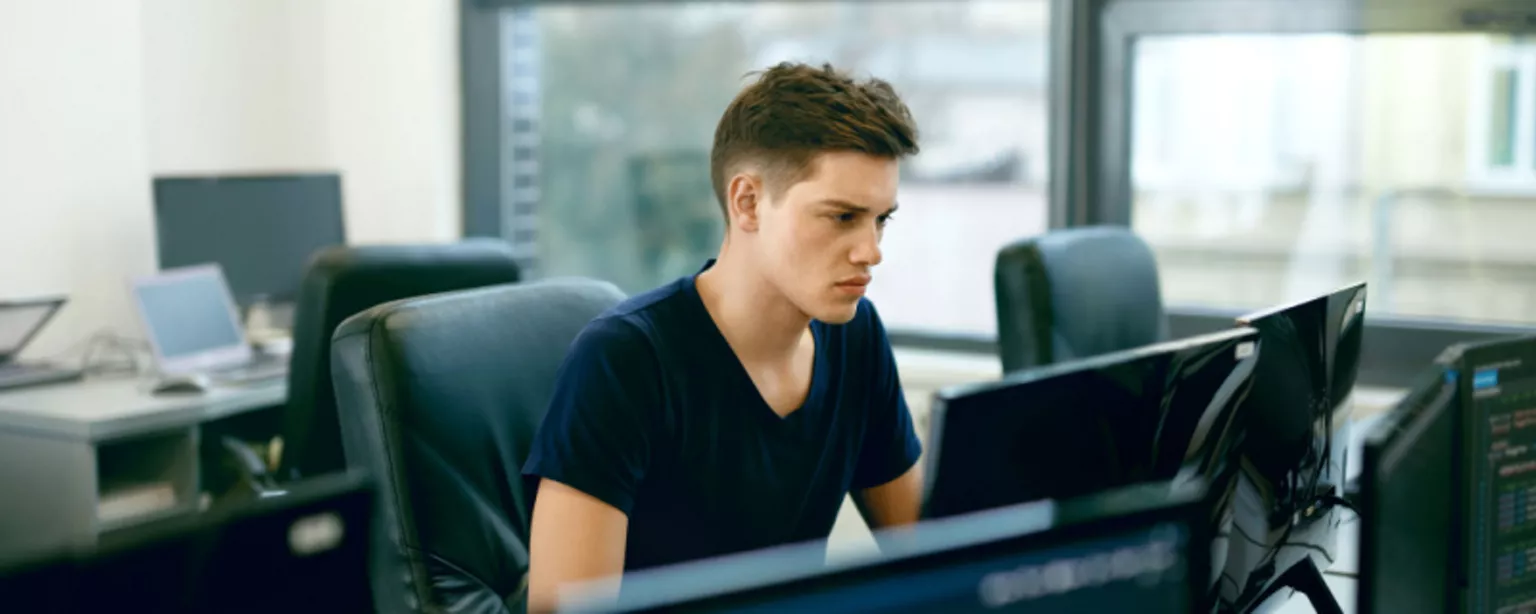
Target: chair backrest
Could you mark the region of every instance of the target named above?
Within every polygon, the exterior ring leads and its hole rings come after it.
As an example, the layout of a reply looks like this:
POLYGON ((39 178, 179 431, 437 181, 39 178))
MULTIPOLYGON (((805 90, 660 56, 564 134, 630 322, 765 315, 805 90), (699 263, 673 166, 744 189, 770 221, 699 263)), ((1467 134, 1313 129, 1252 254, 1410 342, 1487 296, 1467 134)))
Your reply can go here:
POLYGON ((382 611, 516 612, 526 593, 527 537, 533 492, 526 492, 520 475, 534 435, 543 418, 559 368, 572 342, 589 321, 624 299, 623 294, 610 283, 569 279, 541 281, 406 300, 377 307, 346 321, 335 333, 333 355, 347 461, 372 473, 379 493, 372 569, 375 597, 382 611))
POLYGON ((509 245, 501 241, 476 239, 457 243, 425 245, 401 245, 337 246, 320 251, 310 261, 300 289, 294 315, 293 345, 288 378, 288 402, 284 410, 282 465, 277 475, 281 481, 339 471, 345 469, 332 382, 330 346, 333 332, 344 319, 376 305, 410 297, 519 281, 519 270, 509 245))
POLYGON ((1154 255, 1143 240, 1126 227, 1100 226, 1063 229, 1011 243, 998 252, 995 270, 995 285, 1000 353, 1004 372, 1133 348, 1166 340, 1168 331, 1154 255))

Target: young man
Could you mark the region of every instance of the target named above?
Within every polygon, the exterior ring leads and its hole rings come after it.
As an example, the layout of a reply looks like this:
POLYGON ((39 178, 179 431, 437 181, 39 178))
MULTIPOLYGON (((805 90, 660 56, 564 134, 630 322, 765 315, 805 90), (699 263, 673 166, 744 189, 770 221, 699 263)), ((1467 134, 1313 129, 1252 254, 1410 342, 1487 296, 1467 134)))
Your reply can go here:
POLYGON ((558 585, 654 566, 828 537, 845 495, 852 492, 864 518, 877 529, 918 521, 921 489, 920 451, 885 331, 865 292, 873 268, 881 262, 880 239, 897 206, 898 162, 919 151, 910 111, 885 81, 855 81, 829 67, 781 64, 765 71, 728 106, 717 127, 711 158, 712 184, 728 221, 720 254, 698 274, 628 300, 589 324, 572 346, 523 473, 540 480, 531 522, 530 607, 538 611, 556 605, 558 585))

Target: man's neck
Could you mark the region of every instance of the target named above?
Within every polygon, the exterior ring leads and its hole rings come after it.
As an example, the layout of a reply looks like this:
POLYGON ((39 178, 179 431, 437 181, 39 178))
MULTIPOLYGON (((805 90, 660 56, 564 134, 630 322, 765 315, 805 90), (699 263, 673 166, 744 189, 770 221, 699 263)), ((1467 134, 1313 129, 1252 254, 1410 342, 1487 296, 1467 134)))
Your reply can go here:
POLYGON ((743 362, 777 362, 791 359, 807 335, 810 318, 788 300, 753 267, 730 254, 728 250, 723 251, 713 266, 697 276, 696 287, 706 308, 717 327, 743 362))

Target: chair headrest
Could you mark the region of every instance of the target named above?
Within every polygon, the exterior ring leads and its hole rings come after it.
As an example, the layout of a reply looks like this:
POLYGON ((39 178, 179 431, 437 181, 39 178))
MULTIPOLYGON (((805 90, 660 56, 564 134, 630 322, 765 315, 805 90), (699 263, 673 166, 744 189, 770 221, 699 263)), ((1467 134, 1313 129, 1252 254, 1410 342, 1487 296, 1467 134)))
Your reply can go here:
POLYGON ((1114 225, 1057 230, 1007 245, 999 253, 995 269, 1000 341, 1005 371, 1107 353, 1165 340, 1168 334, 1155 257, 1145 242, 1130 229, 1114 225))

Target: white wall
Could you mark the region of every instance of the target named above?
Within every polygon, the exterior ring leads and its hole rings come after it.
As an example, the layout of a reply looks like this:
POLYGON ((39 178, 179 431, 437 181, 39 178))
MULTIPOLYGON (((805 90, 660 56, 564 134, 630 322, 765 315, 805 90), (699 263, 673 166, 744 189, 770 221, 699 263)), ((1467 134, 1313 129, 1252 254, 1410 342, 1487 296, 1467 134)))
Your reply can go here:
POLYGON ((158 174, 333 170, 343 174, 349 240, 356 243, 452 240, 460 235, 458 36, 456 2, 431 0, 0 0, 0 298, 55 292, 70 294, 71 304, 28 353, 46 356, 100 329, 138 333, 126 292, 126 278, 155 269, 150 177, 158 174))
POLYGON ((326 35, 328 125, 335 159, 345 175, 351 237, 356 240, 388 242, 452 239, 461 235, 460 91, 457 2, 436 0, 302 0, 310 5, 323 5, 326 35))
POLYGON ((66 292, 73 301, 38 341, 34 355, 54 352, 102 326, 122 329, 133 324, 124 279, 154 269, 153 236, 144 134, 141 35, 138 3, 119 0, 8 0, 0 3, 0 298, 66 292))
POLYGON ((142 0, 146 130, 150 167, 154 173, 199 173, 244 170, 289 169, 323 169, 333 164, 327 122, 325 44, 326 24, 315 0, 142 0))
POLYGON ((354 242, 446 241, 460 235, 458 42, 456 3, 439 0, 144 0, 146 84, 151 169, 157 173, 259 171, 276 169, 337 170, 343 174, 349 239, 354 242))

